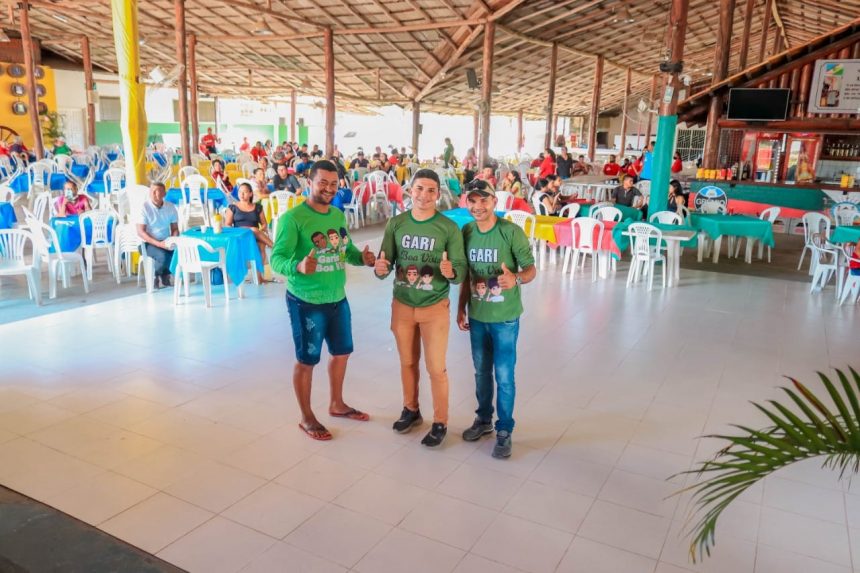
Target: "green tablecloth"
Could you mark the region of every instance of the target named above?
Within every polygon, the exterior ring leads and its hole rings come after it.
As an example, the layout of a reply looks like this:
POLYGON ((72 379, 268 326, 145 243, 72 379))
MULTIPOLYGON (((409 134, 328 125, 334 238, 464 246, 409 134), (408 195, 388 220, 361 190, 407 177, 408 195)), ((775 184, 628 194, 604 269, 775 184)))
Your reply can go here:
MULTIPOLYGON (((622 213, 623 218, 622 221, 626 221, 629 220, 634 222, 642 220, 642 212, 638 209, 616 204, 615 207, 619 209, 622 213)), ((590 216, 590 213, 594 205, 583 205, 577 215, 583 217, 590 216)))
MULTIPOLYGON (((620 250, 624 251, 628 249, 630 245, 630 237, 624 234, 634 221, 625 220, 614 227, 613 232, 613 237, 620 250)), ((692 226, 684 225, 678 225, 655 223, 649 223, 663 232, 676 231, 697 231, 692 226)), ((681 242, 681 248, 696 248, 698 245, 696 235, 691 240, 681 242)))
POLYGON ((703 186, 715 186, 723 190, 729 199, 735 199, 810 211, 819 211, 824 208, 826 195, 822 190, 801 186, 780 185, 771 187, 765 184, 748 184, 741 182, 698 180, 691 182, 690 187, 691 195, 695 195, 703 186))
POLYGON ((724 235, 751 237, 762 242, 766 246, 774 246, 774 240, 772 226, 770 222, 746 215, 731 215, 690 213, 690 222, 693 228, 705 232, 712 240, 724 235))
POLYGON ((832 243, 855 243, 860 242, 860 226, 839 226, 832 230, 830 241, 832 243))
POLYGON ((459 180, 455 178, 448 178, 447 180, 448 186, 454 196, 459 196, 461 193, 461 188, 459 180))

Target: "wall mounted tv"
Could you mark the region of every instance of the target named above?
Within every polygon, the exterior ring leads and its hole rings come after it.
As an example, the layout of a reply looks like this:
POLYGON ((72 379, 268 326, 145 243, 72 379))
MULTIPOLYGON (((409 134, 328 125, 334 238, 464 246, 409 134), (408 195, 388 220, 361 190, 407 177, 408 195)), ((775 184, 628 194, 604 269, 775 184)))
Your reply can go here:
POLYGON ((729 91, 727 119, 747 121, 784 121, 787 116, 791 90, 786 88, 734 88, 729 91))

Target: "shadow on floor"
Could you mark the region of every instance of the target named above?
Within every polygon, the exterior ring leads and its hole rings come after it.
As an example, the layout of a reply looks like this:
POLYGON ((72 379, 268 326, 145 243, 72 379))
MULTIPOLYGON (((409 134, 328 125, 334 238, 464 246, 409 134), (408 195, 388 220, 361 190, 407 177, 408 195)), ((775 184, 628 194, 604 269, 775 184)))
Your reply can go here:
POLYGON ((96 528, 32 499, 0 486, 0 571, 7 573, 34 573, 38 572, 91 573, 125 572, 146 573, 181 573, 182 570, 101 531, 96 528))

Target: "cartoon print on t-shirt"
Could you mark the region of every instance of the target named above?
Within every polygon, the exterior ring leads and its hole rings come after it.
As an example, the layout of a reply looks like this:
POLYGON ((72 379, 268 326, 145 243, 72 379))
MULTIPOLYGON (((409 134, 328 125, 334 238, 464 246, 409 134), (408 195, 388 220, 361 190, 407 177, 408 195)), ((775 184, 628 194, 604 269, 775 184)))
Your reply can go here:
POLYGON ((340 235, 338 231, 334 229, 329 229, 327 232, 329 243, 333 252, 337 252, 340 242, 340 235))
POLYGON ((498 281, 498 277, 493 277, 488 280, 487 285, 490 291, 490 295, 487 299, 488 302, 503 302, 505 299, 502 294, 502 289, 498 281))
POLYGON ((311 240, 315 247, 318 253, 327 250, 327 241, 325 235, 321 232, 317 231, 311 235, 311 240))
POLYGON ((433 289, 432 283, 433 275, 433 270, 431 266, 426 265, 421 268, 420 273, 420 282, 415 287, 416 289, 421 290, 432 291, 433 289))
POLYGON ((487 293, 487 284, 486 280, 482 277, 476 277, 472 286, 472 297, 480 301, 484 301, 486 297, 487 293))
POLYGON ((406 270, 406 279, 409 287, 417 288, 418 284, 419 274, 418 267, 415 265, 409 265, 406 270))

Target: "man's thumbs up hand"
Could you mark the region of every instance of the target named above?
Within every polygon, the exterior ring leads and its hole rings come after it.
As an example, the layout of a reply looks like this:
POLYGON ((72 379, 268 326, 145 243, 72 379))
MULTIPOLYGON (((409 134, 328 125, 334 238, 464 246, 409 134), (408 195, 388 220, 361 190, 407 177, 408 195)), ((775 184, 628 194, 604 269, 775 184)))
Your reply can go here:
POLYGON ((386 256, 384 251, 380 251, 379 257, 376 257, 374 268, 375 274, 380 277, 386 276, 390 271, 390 262, 386 260, 386 256))
POLYGON ((454 268, 451 262, 448 258, 447 250, 442 253, 442 260, 439 267, 440 272, 446 279, 451 280, 455 278, 454 268))
POLYGON ((500 287, 504 290, 511 289, 516 286, 516 274, 509 270, 504 261, 501 265, 502 274, 498 278, 498 283, 500 287))
POLYGON ((298 264, 297 269, 299 273, 309 275, 315 272, 317 267, 316 250, 312 248, 309 254, 298 264))
POLYGON ((362 259, 365 266, 374 266, 376 261, 375 255, 369 250, 369 246, 366 244, 362 252, 362 259))

